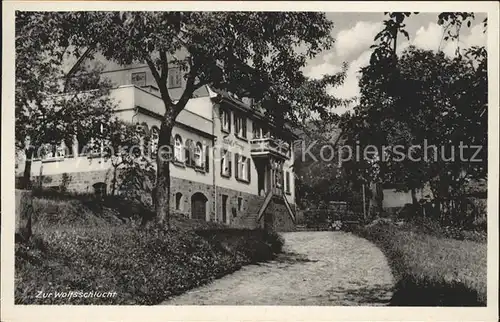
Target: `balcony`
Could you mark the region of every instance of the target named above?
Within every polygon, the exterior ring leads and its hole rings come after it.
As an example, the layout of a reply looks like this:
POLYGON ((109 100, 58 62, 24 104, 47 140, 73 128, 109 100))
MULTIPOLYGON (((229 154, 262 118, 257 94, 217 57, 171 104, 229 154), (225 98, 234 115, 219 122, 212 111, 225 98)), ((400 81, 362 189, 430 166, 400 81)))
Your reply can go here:
POLYGON ((271 155, 283 159, 289 159, 291 155, 290 146, 289 144, 283 141, 277 139, 271 138, 260 138, 256 139, 250 139, 251 149, 251 153, 252 157, 268 157, 271 155))

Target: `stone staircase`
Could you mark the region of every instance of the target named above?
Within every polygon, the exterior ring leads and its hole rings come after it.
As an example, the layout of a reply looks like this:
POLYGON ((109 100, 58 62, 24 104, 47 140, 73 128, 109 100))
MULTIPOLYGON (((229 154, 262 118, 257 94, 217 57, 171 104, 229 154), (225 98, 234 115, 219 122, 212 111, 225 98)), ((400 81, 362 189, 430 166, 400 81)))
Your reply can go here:
POLYGON ((231 226, 241 228, 256 228, 258 225, 257 221, 258 217, 258 213, 261 207, 265 200, 265 197, 256 197, 250 200, 247 207, 246 214, 232 219, 231 226))
POLYGON ((253 229, 264 225, 263 220, 264 214, 267 212, 273 212, 277 211, 284 214, 284 213, 291 218, 292 222, 295 223, 295 214, 289 203, 285 196, 280 196, 270 192, 264 197, 257 197, 254 199, 250 200, 245 215, 232 219, 231 226, 239 228, 248 228, 253 229))
POLYGON ((255 227, 257 226, 257 222, 258 214, 256 213, 252 213, 247 215, 241 220, 241 221, 245 227, 255 227))

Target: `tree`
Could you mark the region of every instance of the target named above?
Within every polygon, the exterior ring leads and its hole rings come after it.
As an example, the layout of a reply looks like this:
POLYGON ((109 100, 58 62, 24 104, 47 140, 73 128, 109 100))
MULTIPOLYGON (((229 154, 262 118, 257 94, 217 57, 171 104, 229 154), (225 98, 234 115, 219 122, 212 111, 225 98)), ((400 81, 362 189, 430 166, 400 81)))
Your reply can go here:
MULTIPOLYGON (((439 147, 435 159, 423 159, 425 151, 421 149, 414 150, 401 161, 397 161, 395 153, 379 150, 374 164, 377 168, 375 182, 399 182, 412 192, 413 201, 416 202, 415 190, 430 182, 437 200, 446 200, 460 195, 462 187, 471 178, 486 178, 487 168, 487 96, 486 49, 482 47, 474 47, 463 50, 458 47, 454 58, 447 57, 441 52, 425 51, 410 47, 399 58, 396 54, 396 33, 405 31, 400 29, 404 19, 410 15, 399 13, 390 13, 391 23, 386 21, 384 30, 374 39, 380 42, 373 46, 374 50, 369 66, 363 68, 360 83, 361 92, 360 103, 355 109, 350 122, 346 123, 346 130, 351 144, 358 140, 363 147, 371 144, 379 147, 401 145, 407 150, 411 145, 422 145, 425 140, 428 145, 439 147), (478 157, 482 162, 470 162, 474 150, 467 150, 464 155, 457 148, 461 143, 481 145, 482 149, 478 157), (407 157, 420 158, 418 162, 407 157)), ((470 25, 474 15, 470 13, 443 13, 438 16, 439 24, 445 25, 443 38, 458 40, 460 28, 465 24, 470 25)), ((353 167, 355 173, 366 167, 363 162, 353 167)), ((482 23, 486 26, 486 20, 482 23)))
POLYGON ((100 70, 80 68, 77 63, 69 72, 65 72, 64 65, 69 56, 79 55, 78 50, 69 48, 67 30, 55 13, 40 13, 16 12, 16 36, 15 43, 16 49, 15 124, 16 136, 15 140, 17 150, 24 151, 25 165, 22 186, 27 189, 30 185, 31 161, 35 153, 41 152, 44 145, 58 145, 64 142, 67 148, 73 146, 73 138, 76 134, 87 138, 94 137, 99 138, 100 132, 99 124, 106 123, 110 117, 113 105, 107 96, 109 86, 100 79, 100 70))
POLYGON ((155 181, 154 161, 156 158, 156 152, 157 139, 153 137, 153 133, 149 133, 142 127, 114 118, 106 128, 104 136, 107 143, 103 155, 107 159, 111 162, 113 169, 113 174, 111 190, 112 195, 119 193, 130 199, 149 205, 151 201, 144 198, 151 195, 155 181))
POLYGON ((157 83, 165 108, 160 130, 157 161, 156 214, 160 222, 169 224, 170 176, 169 159, 161 148, 170 146, 172 130, 177 116, 184 108, 196 89, 207 84, 233 93, 241 97, 250 97, 256 99, 278 125, 288 119, 293 120, 297 111, 305 109, 323 114, 325 107, 320 105, 302 106, 303 98, 293 99, 293 89, 300 87, 307 81, 301 70, 307 59, 313 57, 322 50, 330 48, 333 41, 329 33, 334 24, 321 13, 277 12, 74 12, 60 14, 67 24, 74 27, 75 35, 69 38, 76 46, 84 46, 100 52, 108 59, 123 65, 134 63, 147 63, 157 83), (173 65, 179 66, 185 73, 185 89, 177 102, 173 100, 167 87, 169 68, 173 65))
POLYGON ((340 134, 335 124, 319 121, 321 122, 308 122, 307 127, 307 133, 302 133, 299 143, 295 145, 295 158, 293 167, 296 178, 296 185, 297 201, 302 207, 306 208, 312 205, 318 205, 319 202, 327 202, 331 200, 339 200, 343 199, 346 191, 345 182, 341 178, 342 173, 341 169, 338 165, 337 144, 340 137, 340 134))

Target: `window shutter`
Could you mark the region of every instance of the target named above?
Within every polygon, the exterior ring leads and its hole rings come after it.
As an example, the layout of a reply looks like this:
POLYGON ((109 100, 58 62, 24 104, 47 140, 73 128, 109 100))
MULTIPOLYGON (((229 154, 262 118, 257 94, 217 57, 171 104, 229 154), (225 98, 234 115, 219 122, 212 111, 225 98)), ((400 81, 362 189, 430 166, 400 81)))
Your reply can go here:
POLYGON ((231 115, 230 111, 226 110, 228 121, 228 131, 231 132, 231 115))
POLYGON ((219 112, 221 124, 221 130, 225 129, 224 128, 224 118, 225 118, 224 114, 224 110, 219 106, 219 112))
POLYGON ((210 160, 209 156, 209 152, 210 150, 208 144, 205 149, 205 172, 209 173, 209 160, 210 160))
POLYGON ((238 179, 239 177, 239 172, 238 170, 239 164, 238 160, 239 162, 239 154, 237 153, 235 153, 235 178, 238 179))
POLYGON ((221 149, 220 152, 220 172, 221 176, 223 175, 224 171, 224 153, 225 153, 223 149, 221 149))
MULTIPOLYGON (((184 146, 184 152, 185 156, 184 159, 186 167, 191 165, 190 158, 190 149, 189 144, 186 144, 185 148, 184 146)), ((188 143, 189 143, 189 141, 185 142, 188 143)))
POLYGON ((196 151, 196 146, 194 142, 191 142, 190 149, 189 148, 190 155, 191 165, 194 169, 196 166, 196 160, 194 155, 196 151))
POLYGON ((247 179, 249 183, 251 180, 251 160, 249 157, 247 160, 247 179))
POLYGON ((232 163, 231 152, 228 151, 227 154, 228 170, 228 175, 231 176, 232 174, 232 163))

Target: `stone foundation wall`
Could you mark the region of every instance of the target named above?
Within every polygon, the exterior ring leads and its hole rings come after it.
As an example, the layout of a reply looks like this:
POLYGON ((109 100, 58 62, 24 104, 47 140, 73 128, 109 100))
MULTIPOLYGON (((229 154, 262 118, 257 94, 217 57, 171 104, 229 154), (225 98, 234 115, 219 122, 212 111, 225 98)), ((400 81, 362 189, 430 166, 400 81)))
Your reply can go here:
MULTIPOLYGON (((65 173, 42 176, 41 178, 43 187, 60 187, 64 185, 68 191, 84 193, 93 193, 94 191, 93 184, 100 182, 107 183, 108 191, 110 193, 113 176, 113 171, 109 169, 107 170, 100 170, 84 172, 65 173)), ((38 185, 40 180, 40 176, 32 176, 31 180, 34 186, 38 185)))
MULTIPOLYGON (((257 215, 259 210, 265 199, 265 197, 225 188, 210 185, 193 181, 172 177, 171 180, 171 195, 170 206, 172 211, 191 218, 191 199, 194 194, 199 193, 203 194, 207 199, 206 210, 207 208, 206 221, 223 222, 222 207, 223 194, 227 196, 227 215, 225 223, 233 227, 253 229, 259 227, 263 227, 263 219, 257 223, 257 215), (176 207, 176 193, 182 193, 178 210, 176 207)), ((103 170, 42 176, 43 187, 58 187, 65 185, 68 191, 84 193, 94 193, 93 184, 100 182, 107 183, 107 194, 111 193, 111 189, 113 176, 113 169, 103 170)), ((273 226, 275 230, 282 231, 289 231, 294 230, 295 226, 288 213, 283 201, 277 201, 273 199, 268 206, 266 213, 272 213, 273 226)), ((34 184, 39 183, 39 177, 35 176, 31 178, 34 184)))
POLYGON ((264 214, 262 219, 264 227, 267 225, 271 229, 280 232, 287 232, 296 230, 296 226, 291 217, 283 200, 279 198, 273 198, 270 202, 264 214))
POLYGON ((260 196, 234 190, 220 187, 217 187, 217 222, 223 222, 223 195, 227 195, 227 214, 226 223, 234 227, 245 228, 256 228, 257 224, 256 220, 258 211, 263 203, 265 198, 260 196), (238 203, 240 199, 241 207, 238 203))
POLYGON ((175 212, 180 213, 184 215, 189 218, 191 218, 191 199, 194 194, 199 193, 203 194, 208 200, 206 205, 207 209, 207 213, 206 218, 207 221, 216 221, 215 206, 214 201, 214 190, 213 186, 201 183, 196 182, 173 177, 171 177, 171 195, 170 208, 175 212), (176 209, 176 194, 181 192, 182 196, 180 205, 180 209, 176 209))

